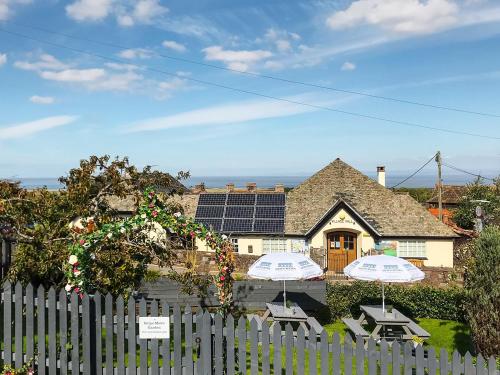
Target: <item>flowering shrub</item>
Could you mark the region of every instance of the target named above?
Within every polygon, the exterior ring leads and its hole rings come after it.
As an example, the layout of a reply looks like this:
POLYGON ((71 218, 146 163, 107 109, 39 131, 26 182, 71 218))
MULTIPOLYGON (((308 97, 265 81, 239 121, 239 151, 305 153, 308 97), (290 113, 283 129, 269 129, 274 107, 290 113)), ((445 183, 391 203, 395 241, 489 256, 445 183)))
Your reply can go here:
POLYGON ((31 360, 27 362, 24 366, 18 369, 16 369, 9 365, 4 365, 4 366, 0 375, 34 375, 35 371, 33 367, 33 361, 31 358, 31 360))
POLYGON ((219 272, 214 277, 214 282, 217 287, 217 293, 222 311, 226 312, 230 307, 232 300, 232 273, 234 269, 234 261, 232 247, 226 236, 220 236, 200 224, 178 212, 172 214, 161 201, 153 189, 149 188, 144 191, 144 203, 140 206, 136 215, 132 217, 104 224, 98 228, 84 224, 85 227, 93 229, 79 232, 69 247, 70 254, 64 267, 67 283, 65 288, 67 292, 75 292, 81 295, 97 290, 95 280, 99 275, 99 271, 96 265, 98 259, 112 243, 123 243, 145 256, 141 258, 143 269, 147 266, 145 260, 153 259, 159 254, 166 255, 167 265, 171 265, 168 255, 171 251, 170 247, 174 239, 180 239, 185 241, 204 240, 209 247, 215 252, 219 272))

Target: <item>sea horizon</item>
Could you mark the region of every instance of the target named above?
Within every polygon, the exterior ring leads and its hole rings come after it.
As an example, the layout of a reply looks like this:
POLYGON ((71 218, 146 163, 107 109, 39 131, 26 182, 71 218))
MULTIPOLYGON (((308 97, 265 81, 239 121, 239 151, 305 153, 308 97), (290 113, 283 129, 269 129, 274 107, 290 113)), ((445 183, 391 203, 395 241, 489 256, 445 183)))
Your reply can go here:
MULTIPOLYGON (((188 179, 181 182, 187 187, 192 187, 203 182, 207 188, 220 188, 229 183, 233 183, 237 188, 245 187, 248 182, 256 183, 257 187, 266 188, 270 188, 278 184, 282 184, 288 188, 292 188, 298 185, 310 177, 305 175, 289 176, 250 176, 192 176, 188 179)), ((52 177, 9 177, 4 179, 19 181, 24 188, 33 189, 40 188, 45 186, 49 189, 54 190, 64 187, 58 182, 58 178, 52 177)), ((418 188, 416 187, 429 188, 434 187, 437 181, 436 176, 430 175, 418 175, 398 186, 399 187, 418 188)), ((444 175, 442 183, 452 185, 464 185, 468 183, 473 182, 475 178, 471 176, 455 175, 444 175)), ((397 174, 386 175, 386 186, 391 187, 403 181, 409 175, 397 174)), ((367 174, 366 175, 376 181, 376 174, 367 174)), ((484 177, 493 177, 488 175, 484 177)))

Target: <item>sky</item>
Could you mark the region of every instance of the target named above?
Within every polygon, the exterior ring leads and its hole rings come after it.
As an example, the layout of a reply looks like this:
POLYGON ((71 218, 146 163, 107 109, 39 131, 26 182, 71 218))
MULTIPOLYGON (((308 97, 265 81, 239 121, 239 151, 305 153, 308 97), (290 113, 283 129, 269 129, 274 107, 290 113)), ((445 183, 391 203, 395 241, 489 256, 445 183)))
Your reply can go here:
MULTIPOLYGON (((500 175, 500 2, 493 0, 296 0, 253 1, 68 0, 0 0, 0 177, 57 177, 77 165, 79 160, 94 154, 127 155, 137 166, 151 165, 168 172, 183 170, 199 176, 309 175, 338 157, 362 171, 375 171, 377 165, 385 165, 388 173, 411 173, 440 150, 446 163, 476 173, 500 175), (428 104, 424 106, 360 95, 353 92, 428 104), (431 106, 455 108, 484 115, 436 108, 431 106)), ((436 173, 433 162, 422 173, 436 173)))

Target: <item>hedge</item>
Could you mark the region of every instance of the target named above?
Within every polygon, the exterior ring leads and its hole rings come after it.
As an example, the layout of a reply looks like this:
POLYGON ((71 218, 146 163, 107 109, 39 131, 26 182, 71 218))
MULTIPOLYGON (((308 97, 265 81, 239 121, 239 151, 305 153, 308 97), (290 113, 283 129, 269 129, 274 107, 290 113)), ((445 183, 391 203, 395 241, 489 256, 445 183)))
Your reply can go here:
MULTIPOLYGON (((463 289, 457 287, 439 288, 421 284, 416 284, 411 286, 399 284, 385 285, 386 305, 391 305, 406 315, 413 318, 432 318, 464 322, 466 318, 464 310, 465 293, 463 289)), ((356 281, 350 284, 338 282, 327 284, 327 291, 326 300, 331 321, 348 316, 358 317, 360 313, 359 305, 381 304, 381 284, 372 282, 356 281)))

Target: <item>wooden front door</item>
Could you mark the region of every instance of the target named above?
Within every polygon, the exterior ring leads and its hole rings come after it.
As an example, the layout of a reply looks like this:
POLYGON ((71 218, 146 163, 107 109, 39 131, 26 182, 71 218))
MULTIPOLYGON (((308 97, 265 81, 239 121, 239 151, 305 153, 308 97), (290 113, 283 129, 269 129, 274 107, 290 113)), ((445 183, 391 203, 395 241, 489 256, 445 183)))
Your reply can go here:
POLYGON ((332 232, 327 235, 328 265, 328 271, 342 272, 344 267, 356 259, 357 255, 357 246, 356 242, 357 238, 356 234, 348 232, 332 232))

